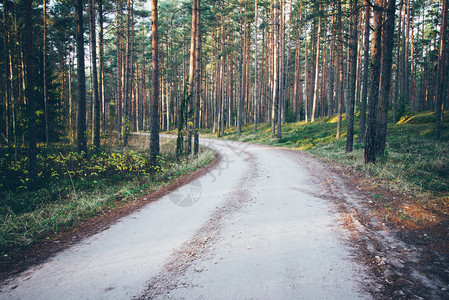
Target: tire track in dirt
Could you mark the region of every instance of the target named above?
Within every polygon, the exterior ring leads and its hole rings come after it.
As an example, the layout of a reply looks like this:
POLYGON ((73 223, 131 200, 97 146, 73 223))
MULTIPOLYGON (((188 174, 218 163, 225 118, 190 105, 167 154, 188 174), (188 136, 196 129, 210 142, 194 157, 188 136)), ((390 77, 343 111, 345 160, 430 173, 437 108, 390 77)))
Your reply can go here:
POLYGON ((139 295, 134 297, 134 299, 153 299, 162 296, 172 290, 182 287, 189 287, 189 282, 180 282, 179 279, 186 273, 189 268, 193 267, 196 261, 201 260, 205 260, 213 251, 213 246, 220 237, 220 233, 226 220, 234 213, 237 212, 248 203, 251 199, 246 187, 250 185, 251 181, 257 180, 258 172, 258 166, 256 157, 247 151, 242 151, 228 144, 227 147, 231 148, 235 153, 240 152, 247 157, 243 160, 249 164, 231 193, 226 194, 224 203, 214 211, 210 217, 202 227, 198 229, 191 239, 185 242, 179 249, 172 253, 168 263, 166 263, 159 274, 149 280, 147 284, 147 289, 139 295))

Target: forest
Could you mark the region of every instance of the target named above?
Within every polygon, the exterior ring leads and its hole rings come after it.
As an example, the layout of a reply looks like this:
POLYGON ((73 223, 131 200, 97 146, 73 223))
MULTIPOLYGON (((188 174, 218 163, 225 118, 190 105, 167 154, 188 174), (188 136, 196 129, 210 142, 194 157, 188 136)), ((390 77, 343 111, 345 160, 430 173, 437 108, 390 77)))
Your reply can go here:
POLYGON ((331 118, 332 136, 341 141, 345 154, 363 148, 364 164, 375 164, 378 159, 385 156, 390 127, 413 114, 428 113, 432 126, 425 132, 436 145, 447 139, 443 115, 449 104, 448 7, 448 0, 346 0, 331 1, 257 0, 185 1, 165 0, 145 2, 140 0, 88 0, 61 1, 1 0, 0 32, 0 163, 3 215, 11 211, 23 212, 39 207, 11 194, 42 189, 50 202, 68 186, 75 191, 84 179, 91 183, 129 169, 125 179, 136 174, 151 176, 179 161, 181 157, 199 153, 198 133, 212 134, 221 137, 232 131, 237 136, 248 130, 255 136, 261 134, 261 125, 272 140, 281 141, 289 124, 317 124, 331 118), (151 132, 149 147, 143 153, 127 152, 116 153, 110 149, 112 144, 127 148, 134 132, 151 132), (161 131, 179 134, 175 149, 167 157, 162 154, 159 137, 161 131), (51 193, 50 182, 66 179, 65 187, 51 193))
POLYGON ((193 127, 210 129, 220 135, 227 128, 235 125, 240 132, 242 124, 272 123, 272 135, 282 136, 282 123, 302 121, 313 122, 319 117, 338 115, 337 137, 347 130, 347 151, 352 151, 354 112, 360 113, 360 133, 357 138, 367 144, 367 162, 374 162, 376 155, 384 151, 387 111, 391 108, 395 124, 406 110, 417 111, 434 110, 436 114, 435 139, 440 139, 444 108, 448 105, 447 86, 447 1, 312 1, 205 1, 198 3, 187 1, 159 1, 157 19, 152 21, 148 3, 133 1, 65 1, 47 2, 3 0, 2 4, 1 65, 1 146, 18 149, 58 143, 77 144, 79 151, 87 151, 87 143, 99 148, 102 135, 115 134, 125 145, 130 132, 147 131, 156 126, 163 132, 179 127, 184 102, 187 119, 195 123, 193 127), (349 120, 346 129, 341 126, 342 114, 349 120), (151 104, 158 110, 151 115, 151 104), (152 27, 157 22, 157 37, 152 27), (156 36, 158 44, 151 44, 156 36), (199 14, 192 18, 192 11, 199 14))

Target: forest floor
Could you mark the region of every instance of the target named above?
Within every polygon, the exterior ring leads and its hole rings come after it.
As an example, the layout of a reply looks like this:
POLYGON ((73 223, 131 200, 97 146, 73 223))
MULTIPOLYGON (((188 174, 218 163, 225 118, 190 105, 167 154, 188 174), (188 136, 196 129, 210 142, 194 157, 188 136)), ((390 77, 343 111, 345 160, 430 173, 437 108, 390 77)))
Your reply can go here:
POLYGON ((449 288, 447 257, 429 248, 428 244, 416 243, 414 232, 408 236, 399 228, 377 213, 385 210, 379 203, 379 197, 407 199, 372 182, 377 187, 365 188, 366 177, 351 171, 336 169, 304 152, 268 146, 237 143, 224 140, 205 140, 205 144, 220 154, 221 160, 204 175, 148 205, 142 206, 137 212, 120 219, 120 213, 111 215, 111 223, 104 228, 95 222, 80 231, 100 232, 71 244, 69 235, 65 241, 53 240, 51 244, 67 243, 71 245, 24 272, 5 280, 0 288, 0 298, 72 299, 89 298, 189 299, 193 298, 238 299, 308 298, 369 299, 444 299, 449 288))

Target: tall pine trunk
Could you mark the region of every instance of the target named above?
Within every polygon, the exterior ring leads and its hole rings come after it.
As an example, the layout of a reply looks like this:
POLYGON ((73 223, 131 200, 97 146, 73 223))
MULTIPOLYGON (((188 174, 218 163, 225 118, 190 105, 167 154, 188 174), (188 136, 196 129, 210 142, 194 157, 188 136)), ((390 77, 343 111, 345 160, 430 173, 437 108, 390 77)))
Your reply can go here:
POLYGON ((257 100, 258 94, 258 73, 257 75, 258 70, 257 66, 258 62, 258 56, 257 58, 258 53, 257 49, 258 49, 257 35, 258 19, 258 2, 259 1, 255 0, 255 34, 254 38, 255 48, 255 56, 254 77, 254 91, 253 112, 253 119, 254 125, 253 132, 255 136, 257 133, 257 124, 258 120, 257 116, 258 112, 257 100))
POLYGON ((244 88, 243 83, 243 61, 244 43, 243 22, 243 16, 242 7, 240 7, 240 47, 239 52, 240 50, 239 67, 239 92, 237 108, 237 127, 236 131, 237 135, 240 135, 241 133, 242 124, 243 120, 243 93, 244 95, 243 88, 244 88))
MULTIPOLYGON (((192 0, 192 16, 191 35, 190 52, 189 75, 188 99, 187 106, 187 110, 188 112, 192 111, 193 107, 193 102, 195 90, 194 91, 195 68, 196 59, 195 58, 197 42, 196 41, 197 36, 196 32, 197 20, 196 22, 197 15, 196 0, 192 0)), ((192 125, 191 127, 192 121, 190 114, 187 121, 187 142, 186 153, 189 154, 191 153, 192 129, 193 131, 192 125)))
POLYGON ((46 75, 47 69, 47 10, 46 1, 48 0, 43 0, 43 59, 43 87, 44 107, 44 111, 45 133, 45 142, 48 147, 49 143, 49 134, 48 113, 48 108, 47 85, 47 73, 46 75))
POLYGON ((337 3, 337 39, 338 39, 337 43, 338 47, 337 56, 337 70, 338 68, 337 74, 338 78, 337 83, 337 92, 338 110, 337 125, 337 129, 336 138, 340 138, 341 134, 342 114, 343 108, 344 90, 343 92, 344 82, 344 77, 343 54, 343 38, 342 17, 341 0, 338 0, 337 3))
POLYGON ((364 46, 363 63, 362 92, 361 99, 360 118, 359 133, 358 137, 360 143, 365 143, 366 119, 367 99, 369 82, 368 83, 369 75, 369 48, 370 40, 369 42, 370 32, 370 23, 371 7, 369 3, 366 3, 365 13, 364 34, 364 46))
POLYGON ((97 58, 96 47, 97 49, 96 40, 96 32, 95 9, 94 0, 89 0, 89 21, 90 25, 91 57, 92 75, 93 87, 92 94, 93 92, 94 112, 94 139, 93 141, 94 147, 98 149, 100 146, 100 120, 101 116, 100 111, 100 102, 98 90, 97 64, 97 58))
POLYGON ((277 6, 278 4, 277 0, 274 0, 273 6, 273 17, 274 15, 273 24, 274 22, 273 31, 273 85, 272 98, 271 121, 271 133, 273 137, 276 132, 276 120, 277 110, 279 109, 278 102, 278 88, 279 84, 278 73, 279 66, 278 65, 279 58, 278 57, 278 36, 279 30, 277 6))
POLYGON ((358 18, 360 14, 356 13, 357 9, 357 0, 351 0, 351 5, 350 3, 352 13, 351 20, 351 26, 350 33, 351 31, 349 50, 349 62, 350 68, 348 76, 349 76, 348 89, 348 95, 346 108, 347 128, 347 134, 346 145, 345 149, 346 153, 352 152, 353 148, 354 126, 354 114, 356 85, 357 69, 357 59, 358 37, 358 18))
POLYGON ((199 135, 200 121, 200 117, 201 85, 201 36, 200 23, 200 0, 193 0, 195 4, 196 9, 195 11, 197 15, 195 27, 196 27, 195 33, 196 35, 195 42, 196 40, 195 55, 195 61, 196 59, 195 68, 195 78, 194 82, 195 94, 194 101, 195 105, 194 116, 194 154, 197 155, 199 150, 199 135))
POLYGON ((443 2, 441 22, 440 38, 439 45, 438 68, 437 75, 438 73, 437 87, 437 91, 435 109, 436 114, 435 137, 436 140, 440 140, 441 136, 441 131, 443 120, 443 109, 444 101, 443 101, 445 89, 446 80, 447 72, 447 62, 446 58, 447 54, 447 45, 448 41, 447 30, 447 25, 448 1, 444 0, 443 2))
POLYGON ((152 92, 150 112, 150 128, 151 132, 150 139, 150 156, 149 161, 152 166, 155 166, 157 162, 157 157, 160 151, 159 146, 159 113, 158 109, 159 99, 159 72, 158 49, 158 0, 151 0, 151 9, 152 31, 152 92))
POLYGON ((76 45, 77 67, 78 93, 78 110, 77 133, 77 138, 78 150, 81 152, 87 152, 86 119, 86 93, 85 72, 85 68, 84 41, 83 13, 84 6, 82 0, 76 0, 75 4, 76 26, 76 45))
POLYGON ((24 6, 25 12, 25 47, 24 51, 26 74, 26 90, 28 125, 28 141, 29 147, 28 151, 29 163, 28 167, 30 182, 30 188, 32 189, 36 188, 37 180, 37 156, 36 133, 36 124, 35 101, 36 101, 34 89, 34 65, 33 32, 32 5, 32 0, 25 0, 24 6))
POLYGON ((103 4, 103 0, 98 0, 99 27, 99 64, 100 72, 99 81, 100 79, 99 86, 99 94, 101 106, 101 119, 102 117, 101 125, 103 133, 106 132, 106 118, 107 120, 106 114, 105 91, 105 85, 104 62, 104 27, 103 4))
POLYGON ((383 26, 382 47, 382 56, 381 79, 380 88, 381 86, 380 94, 378 112, 377 146, 377 155, 383 155, 386 146, 387 126, 387 121, 390 89, 391 85, 391 78, 393 58, 394 25, 395 17, 395 0, 388 0, 388 2, 385 13, 385 21, 383 26))
POLYGON ((116 80, 117 84, 115 101, 116 119, 116 128, 119 133, 119 139, 123 138, 122 137, 122 108, 121 110, 122 104, 122 67, 121 50, 120 52, 121 44, 120 39, 121 35, 120 30, 120 5, 119 0, 116 0, 116 53, 117 69, 116 80))
POLYGON ((132 70, 131 51, 132 45, 131 28, 132 0, 127 0, 127 18, 125 54, 124 68, 123 95, 124 95, 123 100, 123 125, 123 142, 125 146, 128 145, 128 141, 131 123, 132 106, 131 104, 132 70))
POLYGON ((315 121, 317 107, 318 105, 319 89, 320 57, 321 27, 321 23, 320 8, 319 6, 317 10, 318 18, 318 27, 316 39, 316 48, 315 67, 314 65, 315 70, 315 74, 313 92, 313 100, 312 107, 311 122, 315 121))
POLYGON ((383 20, 382 15, 383 5, 383 0, 376 0, 373 7, 374 15, 374 28, 371 51, 371 56, 370 81, 368 95, 368 117, 366 137, 365 154, 364 152, 365 163, 375 163, 377 150, 376 144, 377 130, 377 114, 379 90, 380 73, 381 63, 381 47, 382 25, 383 20))

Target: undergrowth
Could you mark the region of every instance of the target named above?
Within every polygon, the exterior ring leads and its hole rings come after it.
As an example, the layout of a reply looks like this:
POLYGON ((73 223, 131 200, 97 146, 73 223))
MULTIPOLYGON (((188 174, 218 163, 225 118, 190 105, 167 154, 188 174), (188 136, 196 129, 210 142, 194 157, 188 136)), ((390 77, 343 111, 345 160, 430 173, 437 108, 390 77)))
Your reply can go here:
POLYGON ((214 152, 202 147, 197 158, 185 158, 176 163, 176 145, 173 139, 161 139, 161 154, 158 158, 158 163, 156 167, 149 167, 148 162, 148 136, 135 136, 128 147, 110 147, 101 153, 95 154, 90 157, 72 152, 65 154, 44 154, 40 160, 44 167, 42 172, 49 173, 40 175, 43 180, 48 180, 48 184, 44 187, 34 191, 18 188, 0 193, 0 253, 5 256, 14 249, 28 245, 39 239, 47 237, 51 234, 75 225, 90 217, 118 206, 122 206, 137 200, 145 195, 187 172, 194 170, 211 163, 215 157, 214 152))

